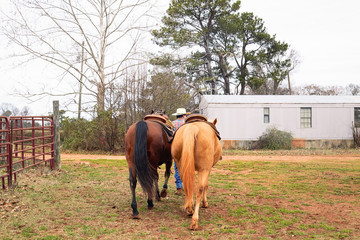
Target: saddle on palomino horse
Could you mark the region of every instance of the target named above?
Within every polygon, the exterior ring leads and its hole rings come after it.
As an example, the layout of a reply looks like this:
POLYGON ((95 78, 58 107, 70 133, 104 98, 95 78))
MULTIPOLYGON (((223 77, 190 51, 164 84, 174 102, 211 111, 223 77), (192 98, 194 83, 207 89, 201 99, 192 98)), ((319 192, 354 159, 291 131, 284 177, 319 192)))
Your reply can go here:
POLYGON ((172 123, 168 118, 163 115, 153 114, 149 114, 144 117, 144 120, 146 120, 158 123, 163 129, 166 134, 166 135, 168 142, 172 142, 173 138, 174 129, 174 125, 172 123))
POLYGON ((209 122, 207 118, 201 114, 191 114, 188 116, 187 117, 185 121, 185 124, 196 122, 204 122, 211 126, 215 132, 216 135, 219 140, 221 140, 220 134, 215 125, 211 122, 209 122))

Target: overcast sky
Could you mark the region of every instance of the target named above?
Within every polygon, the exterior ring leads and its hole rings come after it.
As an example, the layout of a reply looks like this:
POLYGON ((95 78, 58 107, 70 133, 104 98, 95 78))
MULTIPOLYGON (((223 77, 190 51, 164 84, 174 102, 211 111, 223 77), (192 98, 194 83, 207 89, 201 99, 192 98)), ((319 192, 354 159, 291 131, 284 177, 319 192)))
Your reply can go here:
MULTIPOLYGON (((297 0, 242 0, 241 11, 249 11, 263 19, 270 34, 276 34, 278 40, 285 41, 300 55, 301 63, 291 75, 293 86, 299 86, 309 84, 316 84, 324 86, 336 85, 345 86, 351 83, 360 84, 360 0, 297 0)), ((5 59, 6 54, 11 50, 11 46, 6 45, 6 40, 0 35, 0 85, 0 103, 13 101, 19 108, 28 105, 34 114, 46 114, 52 110, 52 101, 57 97, 48 97, 37 103, 30 103, 22 98, 11 96, 15 89, 29 88, 36 83, 43 82, 53 82, 52 85, 56 86, 56 76, 47 70, 50 66, 38 62, 35 68, 22 66, 15 68, 9 59, 5 59)), ((163 9, 159 16, 164 15, 166 7, 161 6, 158 10, 163 9)), ((0 8, 5 10, 6 4, 1 3, 0 8)))
POLYGON ((242 0, 242 11, 247 11, 252 12, 263 19, 270 34, 276 34, 278 40, 282 40, 291 45, 291 48, 297 51, 302 61, 292 76, 294 83, 299 86, 304 84, 333 85, 345 86, 351 83, 360 84, 360 0, 303 0, 299 1, 291 0, 242 0))

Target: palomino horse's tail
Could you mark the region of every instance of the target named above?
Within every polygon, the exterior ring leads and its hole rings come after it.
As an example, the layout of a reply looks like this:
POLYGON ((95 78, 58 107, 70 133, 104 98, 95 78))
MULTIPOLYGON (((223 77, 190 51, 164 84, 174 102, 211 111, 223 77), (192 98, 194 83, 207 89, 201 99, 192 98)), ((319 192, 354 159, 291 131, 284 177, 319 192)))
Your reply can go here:
POLYGON ((195 180, 195 161, 194 163, 195 155, 194 157, 195 149, 195 142, 199 131, 198 127, 192 124, 189 124, 183 127, 185 127, 183 134, 183 141, 183 145, 181 157, 181 173, 182 173, 181 177, 183 184, 185 195, 190 197, 186 198, 185 206, 191 206, 192 202, 192 197, 194 192, 195 180))
POLYGON ((147 156, 147 135, 148 127, 146 121, 139 121, 136 125, 136 132, 134 152, 134 157, 135 167, 140 184, 144 191, 148 196, 149 200, 153 198, 154 192, 153 181, 154 183, 153 175, 150 168, 147 156))

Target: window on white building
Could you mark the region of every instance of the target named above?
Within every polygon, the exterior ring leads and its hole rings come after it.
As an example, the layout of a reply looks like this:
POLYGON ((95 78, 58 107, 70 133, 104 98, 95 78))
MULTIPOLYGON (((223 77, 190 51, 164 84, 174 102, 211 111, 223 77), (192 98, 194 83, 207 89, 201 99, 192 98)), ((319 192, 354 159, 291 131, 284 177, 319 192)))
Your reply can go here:
POLYGON ((360 127, 360 107, 355 107, 354 110, 354 123, 355 127, 360 127))
POLYGON ((264 110, 264 123, 270 123, 270 109, 267 107, 265 107, 264 110))
POLYGON ((311 128, 312 126, 312 108, 308 107, 304 107, 300 108, 300 127, 303 128, 311 128))

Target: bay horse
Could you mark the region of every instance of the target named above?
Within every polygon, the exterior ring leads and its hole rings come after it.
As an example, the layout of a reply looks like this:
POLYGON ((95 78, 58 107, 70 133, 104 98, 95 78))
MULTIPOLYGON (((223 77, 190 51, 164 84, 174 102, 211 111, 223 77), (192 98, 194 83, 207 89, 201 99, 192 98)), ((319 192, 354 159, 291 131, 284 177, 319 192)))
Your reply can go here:
POLYGON ((199 209, 200 204, 202 200, 202 207, 207 208, 208 206, 207 198, 208 180, 212 167, 220 160, 222 153, 222 149, 215 126, 217 119, 214 119, 212 127, 209 122, 201 121, 186 123, 177 130, 174 137, 171 149, 172 156, 174 159, 178 168, 184 189, 185 197, 185 203, 184 207, 187 215, 192 217, 192 222, 190 226, 191 231, 198 229, 199 209), (193 209, 193 196, 195 188, 196 187, 196 193, 195 212, 193 209), (195 171, 198 171, 198 185, 195 186, 195 171))
MULTIPOLYGON (((166 134, 164 127, 168 121, 166 115, 160 115, 166 120, 165 125, 159 121, 149 120, 142 120, 131 125, 126 134, 125 139, 125 154, 129 169, 129 178, 132 197, 131 205, 132 209, 132 216, 135 220, 139 218, 139 213, 137 207, 135 192, 138 179, 142 188, 147 196, 148 209, 152 209, 154 205, 153 202, 154 197, 159 201, 167 195, 168 181, 172 164, 171 149, 171 145, 166 134), (165 182, 160 196, 159 191, 158 182, 159 176, 157 168, 164 163, 166 164, 165 177, 165 182)), ((152 116, 150 119, 160 118, 153 115, 147 115, 152 116)))

